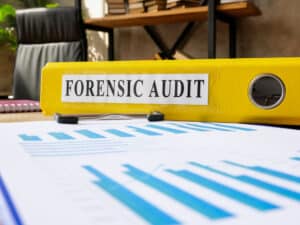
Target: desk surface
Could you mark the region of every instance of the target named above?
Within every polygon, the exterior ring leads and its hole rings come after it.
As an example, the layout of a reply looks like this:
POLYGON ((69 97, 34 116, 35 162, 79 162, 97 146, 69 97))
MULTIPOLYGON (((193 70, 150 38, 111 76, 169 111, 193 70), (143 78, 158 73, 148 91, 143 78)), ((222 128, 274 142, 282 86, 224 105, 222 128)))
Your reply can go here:
POLYGON ((53 117, 49 116, 45 116, 40 112, 32 112, 28 113, 0 113, 0 123, 7 122, 16 122, 33 121, 38 121, 53 120, 53 117))
MULTIPOLYGON (((207 19, 208 11, 208 6, 201 6, 199 7, 183 8, 179 9, 165 10, 154 12, 134 14, 116 15, 111 15, 100 18, 91 18, 84 21, 86 25, 96 26, 106 28, 126 27, 131 26, 141 26, 150 25, 165 24, 182 22, 195 21, 204 21, 207 19)), ((252 3, 248 2, 240 2, 236 3, 231 3, 219 5, 216 9, 224 14, 235 18, 251 16, 256 16, 261 14, 260 10, 252 3)))

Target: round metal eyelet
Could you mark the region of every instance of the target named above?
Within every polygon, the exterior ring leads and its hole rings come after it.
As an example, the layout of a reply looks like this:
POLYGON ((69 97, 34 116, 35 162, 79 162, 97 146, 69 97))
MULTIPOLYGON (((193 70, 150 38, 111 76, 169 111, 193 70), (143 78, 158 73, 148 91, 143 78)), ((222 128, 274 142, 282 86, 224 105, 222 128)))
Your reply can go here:
POLYGON ((248 95, 252 103, 256 106, 263 109, 272 109, 276 107, 281 104, 285 97, 286 91, 285 86, 281 79, 275 75, 273 74, 261 74, 257 76, 251 81, 249 88, 248 95))

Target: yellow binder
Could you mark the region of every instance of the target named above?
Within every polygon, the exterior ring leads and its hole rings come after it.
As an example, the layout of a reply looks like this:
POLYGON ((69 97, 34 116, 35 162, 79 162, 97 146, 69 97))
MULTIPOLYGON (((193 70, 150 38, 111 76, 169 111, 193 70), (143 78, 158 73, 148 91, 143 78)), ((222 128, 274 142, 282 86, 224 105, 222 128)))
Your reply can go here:
POLYGON ((140 114, 158 111, 165 114, 165 119, 172 120, 259 123, 289 125, 300 125, 300 58, 268 58, 258 59, 224 59, 202 60, 162 61, 133 61, 49 63, 43 68, 41 82, 41 91, 40 100, 43 113, 49 115, 56 113, 71 114, 140 114))

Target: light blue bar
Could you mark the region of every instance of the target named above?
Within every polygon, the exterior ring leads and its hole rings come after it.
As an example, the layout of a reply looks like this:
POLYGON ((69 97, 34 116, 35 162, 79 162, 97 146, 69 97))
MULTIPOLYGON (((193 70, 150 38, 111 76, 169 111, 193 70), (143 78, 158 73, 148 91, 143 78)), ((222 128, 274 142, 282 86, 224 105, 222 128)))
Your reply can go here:
POLYGON ((161 125, 153 124, 148 124, 145 126, 156 129, 161 130, 175 134, 179 134, 188 133, 185 131, 176 129, 161 125))
POLYGON ((218 174, 228 177, 232 178, 232 176, 231 175, 220 170, 218 170, 208 166, 195 162, 189 162, 189 164, 195 166, 199 168, 204 169, 208 171, 213 172, 217 174, 218 174))
POLYGON ((216 182, 207 178, 201 176, 192 172, 185 170, 173 171, 175 170, 166 170, 169 172, 177 176, 181 177, 199 185, 203 186, 209 189, 228 197, 241 203, 261 211, 267 211, 279 208, 280 207, 273 204, 255 197, 228 186, 216 182))
POLYGON ((198 131, 202 132, 209 131, 208 129, 199 128, 188 126, 182 124, 174 123, 169 123, 172 125, 182 128, 190 130, 198 131))
MULTIPOLYGON (((7 207, 11 216, 11 218, 9 218, 9 221, 16 225, 23 225, 23 223, 18 211, 16 207, 6 186, 4 182, 4 181, 0 175, 0 194, 3 197, 7 207)), ((2 221, 0 217, 0 224, 4 223, 5 221, 2 221)), ((8 222, 7 220, 6 222, 8 222)), ((2 224, 4 225, 6 224, 2 224)))
POLYGON ((233 214, 214 205, 187 192, 175 186, 155 177, 150 174, 136 168, 128 164, 123 165, 128 169, 125 173, 137 180, 155 189, 160 192, 165 194, 168 196, 194 210, 210 219, 215 220, 227 218, 233 216, 233 214))
POLYGON ((265 167, 255 166, 247 166, 230 161, 225 160, 224 162, 231 165, 247 169, 257 172, 269 175, 275 177, 279 178, 293 182, 298 183, 300 183, 300 177, 296 176, 283 172, 271 169, 265 167))
POLYGON ((252 177, 244 175, 239 176, 235 176, 213 168, 211 167, 199 164, 200 163, 191 162, 190 164, 209 171, 228 177, 242 182, 245 183, 258 187, 285 197, 293 200, 300 201, 300 193, 283 187, 269 183, 266 182, 252 177))
POLYGON ((160 136, 163 134, 156 132, 150 130, 137 127, 133 126, 126 126, 129 128, 134 129, 134 131, 145 135, 152 136, 160 136))
MULTIPOLYGON (((91 166, 84 166, 85 169, 97 177, 100 181, 95 181, 94 183, 112 196, 119 201, 135 212, 135 213, 141 217, 149 223, 155 225, 162 225, 181 224, 178 221, 166 213, 162 211, 155 206, 145 200, 114 180, 105 175, 91 166)), ((123 222, 126 223, 126 221, 123 222)))
POLYGON ((125 138, 129 137, 133 137, 135 136, 131 134, 117 129, 109 129, 105 130, 105 131, 119 137, 123 137, 125 138))
POLYGON ((28 152, 31 156, 38 157, 52 157, 69 156, 73 156, 90 155, 97 155, 102 154, 115 153, 126 152, 123 150, 111 150, 107 151, 86 151, 70 152, 62 151, 64 152, 58 151, 60 152, 41 152, 43 153, 36 152, 32 152, 28 151, 28 152))
POLYGON ((260 188, 265 189, 278 194, 284 196, 293 200, 300 201, 300 193, 286 188, 281 187, 277 185, 271 184, 255 178, 253 178, 249 176, 237 176, 236 180, 237 179, 246 183, 251 184, 260 188))
POLYGON ((40 137, 36 136, 32 135, 34 136, 23 134, 19 134, 18 136, 24 141, 42 141, 42 139, 40 137))
POLYGON ((48 134, 58 140, 71 140, 75 139, 75 138, 65 133, 61 132, 49 132, 48 134))
POLYGON ((296 161, 300 161, 300 157, 292 157, 291 159, 296 161))
POLYGON ((256 129, 252 128, 244 127, 233 125, 224 124, 214 123, 210 123, 216 126, 222 127, 226 128, 239 130, 246 131, 256 131, 256 129))
POLYGON ((94 132, 86 129, 81 129, 83 130, 78 130, 74 131, 82 135, 91 139, 96 139, 105 138, 104 136, 94 132))
POLYGON ((230 132, 234 130, 232 130, 219 127, 215 127, 211 126, 203 125, 196 123, 187 123, 188 125, 204 129, 215 130, 219 131, 223 131, 230 132))

